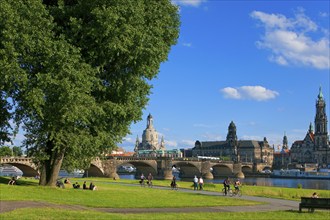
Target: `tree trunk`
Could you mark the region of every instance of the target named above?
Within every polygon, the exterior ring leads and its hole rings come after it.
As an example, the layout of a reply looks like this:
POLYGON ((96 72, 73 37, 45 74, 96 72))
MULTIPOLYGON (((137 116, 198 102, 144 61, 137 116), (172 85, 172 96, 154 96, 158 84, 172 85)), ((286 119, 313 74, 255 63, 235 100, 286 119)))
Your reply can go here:
POLYGON ((41 173, 39 184, 39 185, 48 186, 55 186, 57 178, 63 161, 65 149, 58 151, 53 151, 53 147, 54 145, 52 141, 48 141, 46 150, 48 154, 51 157, 47 160, 43 161, 43 162, 40 169, 41 173))

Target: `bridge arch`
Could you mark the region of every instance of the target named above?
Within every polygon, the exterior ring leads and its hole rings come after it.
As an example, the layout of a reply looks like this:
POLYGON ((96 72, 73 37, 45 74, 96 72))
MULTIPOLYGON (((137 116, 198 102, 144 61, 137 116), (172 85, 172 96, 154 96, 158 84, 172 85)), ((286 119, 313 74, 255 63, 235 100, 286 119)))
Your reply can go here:
POLYGON ((32 167, 28 165, 17 163, 11 162, 13 163, 2 163, 5 164, 11 165, 15 167, 16 167, 22 171, 23 172, 23 176, 28 177, 34 177, 38 175, 39 175, 38 171, 32 167))
POLYGON ((222 164, 219 164, 212 166, 212 173, 214 177, 216 177, 231 176, 233 173, 233 169, 228 165, 222 164))
POLYGON ((243 173, 246 174, 252 174, 253 172, 253 167, 252 166, 244 165, 243 164, 242 168, 241 168, 243 173))
POLYGON ((262 170, 264 171, 267 170, 271 170, 273 168, 270 166, 264 166, 262 170))
POLYGON ((150 172, 155 178, 157 175, 157 165, 156 161, 140 160, 133 160, 131 161, 122 161, 116 164, 117 168, 122 165, 129 164, 133 165, 136 169, 135 176, 136 179, 139 179, 142 173, 146 178, 150 172))
POLYGON ((196 174, 196 176, 200 176, 201 175, 201 171, 199 167, 198 167, 192 162, 184 162, 180 161, 178 162, 174 162, 172 165, 177 168, 180 172, 179 174, 180 178, 193 178, 196 174))
POLYGON ((103 177, 105 176, 101 169, 96 165, 92 163, 88 169, 84 171, 86 172, 85 173, 84 176, 87 177, 103 177))
POLYGON ((30 177, 36 177, 34 176, 38 175, 38 168, 31 158, 21 157, 0 157, 0 163, 2 164, 6 164, 14 166, 21 170, 23 172, 23 176, 30 177))

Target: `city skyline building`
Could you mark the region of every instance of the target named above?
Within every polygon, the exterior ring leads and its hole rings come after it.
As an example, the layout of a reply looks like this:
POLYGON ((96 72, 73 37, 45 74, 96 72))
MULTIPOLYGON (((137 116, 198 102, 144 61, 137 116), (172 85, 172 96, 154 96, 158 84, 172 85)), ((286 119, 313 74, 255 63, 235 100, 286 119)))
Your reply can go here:
POLYGON ((142 141, 141 143, 137 135, 137 137, 135 146, 134 151, 143 150, 166 150, 165 143, 163 136, 162 135, 161 141, 159 144, 158 133, 154 127, 153 122, 153 116, 149 113, 148 117, 147 118, 147 126, 142 135, 142 141))
POLYGON ((318 166, 326 166, 330 163, 329 140, 327 125, 328 121, 326 113, 326 103, 322 92, 322 88, 320 86, 315 106, 316 110, 314 121, 314 129, 312 123, 310 123, 309 128, 303 140, 297 140, 292 144, 291 151, 292 162, 302 164, 307 163, 311 163, 318 164, 318 166))
POLYGON ((158 137, 159 137, 158 133, 154 127, 153 122, 153 116, 149 113, 148 117, 147 118, 147 124, 146 128, 143 132, 142 137, 142 141, 141 143, 137 135, 137 137, 134 149, 134 153, 136 156, 143 157, 182 157, 182 154, 180 150, 176 149, 170 150, 166 150, 164 138, 163 135, 160 142, 159 141, 158 137))
POLYGON ((270 146, 268 142, 266 137, 264 137, 263 141, 251 140, 238 140, 237 135, 237 129, 235 124, 232 120, 228 127, 228 131, 227 135, 226 140, 222 141, 204 141, 202 142, 197 140, 195 143, 195 147, 192 148, 192 156, 200 156, 219 157, 224 160, 230 160, 238 162, 244 162, 263 163, 272 164, 273 160, 274 148, 270 146))

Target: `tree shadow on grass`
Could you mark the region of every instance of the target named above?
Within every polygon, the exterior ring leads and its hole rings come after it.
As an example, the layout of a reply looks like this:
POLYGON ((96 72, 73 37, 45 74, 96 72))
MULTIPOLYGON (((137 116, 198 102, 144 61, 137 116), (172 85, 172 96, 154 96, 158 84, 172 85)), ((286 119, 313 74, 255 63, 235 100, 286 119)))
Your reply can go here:
MULTIPOLYGON (((32 179, 27 177, 23 177, 17 180, 16 181, 16 185, 29 186, 35 186, 39 185, 38 182, 39 181, 32 181, 32 179)), ((6 177, 0 176, 0 184, 5 184, 7 185, 11 178, 12 177, 6 177)))

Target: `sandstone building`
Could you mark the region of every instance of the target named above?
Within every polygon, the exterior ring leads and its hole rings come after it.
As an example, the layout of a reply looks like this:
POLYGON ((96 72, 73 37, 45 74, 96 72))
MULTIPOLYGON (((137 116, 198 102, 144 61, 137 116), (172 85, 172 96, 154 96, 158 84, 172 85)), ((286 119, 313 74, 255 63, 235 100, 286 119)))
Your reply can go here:
POLYGON ((321 167, 326 167, 330 162, 330 152, 329 139, 327 127, 328 122, 326 112, 326 104, 322 92, 321 87, 320 87, 316 102, 316 113, 314 121, 314 129, 311 122, 309 128, 304 139, 295 141, 292 145, 291 150, 291 159, 292 163, 297 163, 301 164, 310 163, 316 164, 321 167))
POLYGON ((218 157, 223 160, 228 160, 240 162, 264 163, 271 164, 273 163, 273 157, 274 149, 268 143, 265 137, 263 141, 251 140, 238 140, 236 132, 236 126, 233 121, 229 124, 226 140, 222 141, 203 141, 205 142, 196 141, 193 149, 192 150, 192 156, 196 157, 201 156, 218 157))
POLYGON ((147 118, 147 126, 146 128, 143 132, 142 139, 142 143, 137 136, 135 147, 134 150, 136 156, 143 157, 181 157, 181 152, 178 150, 166 150, 164 138, 162 137, 160 142, 159 143, 158 133, 154 127, 153 122, 153 118, 151 114, 149 114, 147 118))

